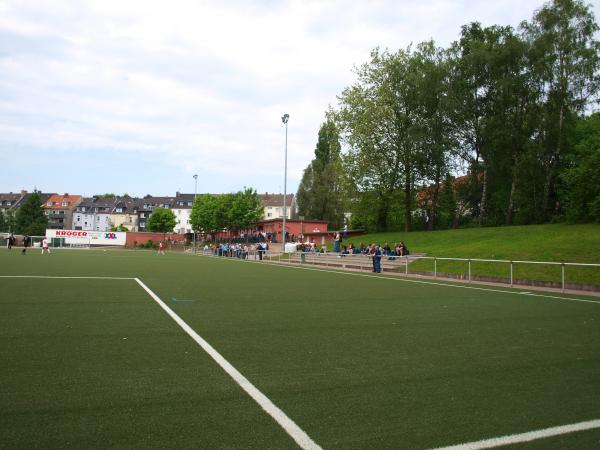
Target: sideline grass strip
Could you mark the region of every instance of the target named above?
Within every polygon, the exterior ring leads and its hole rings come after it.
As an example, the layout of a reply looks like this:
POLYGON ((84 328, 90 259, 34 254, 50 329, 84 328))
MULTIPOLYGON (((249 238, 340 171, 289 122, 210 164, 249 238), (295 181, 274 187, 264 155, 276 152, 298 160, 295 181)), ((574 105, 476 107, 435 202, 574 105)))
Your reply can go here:
POLYGON ((353 276, 364 277, 372 279, 382 279, 401 282, 422 284, 428 285, 467 289, 491 292, 503 293, 513 295, 525 295, 544 298, 600 304, 600 300, 593 300, 574 297, 560 296, 545 294, 540 294, 515 290, 498 289, 489 287, 468 285, 434 281, 428 281, 396 276, 390 276, 351 272, 340 269, 340 270, 309 267, 270 262, 262 262, 250 260, 245 261, 234 258, 217 257, 204 255, 199 256, 210 258, 217 258, 221 260, 234 261, 241 263, 256 263, 256 264, 305 270, 310 271, 330 273, 353 276))

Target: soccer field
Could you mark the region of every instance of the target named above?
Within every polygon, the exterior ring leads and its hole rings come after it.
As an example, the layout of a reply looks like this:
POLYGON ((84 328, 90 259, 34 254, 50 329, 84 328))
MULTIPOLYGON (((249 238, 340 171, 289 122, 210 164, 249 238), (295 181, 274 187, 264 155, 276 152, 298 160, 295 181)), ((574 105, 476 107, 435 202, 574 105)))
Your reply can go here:
MULTIPOLYGON (((0 448, 298 448, 298 442, 306 448, 439 448, 506 436, 510 448, 577 449, 600 448, 600 298, 526 292, 521 289, 458 285, 180 254, 159 255, 143 251, 54 250, 51 255, 2 249, 0 253, 0 448), (220 365, 206 351, 208 343, 225 362, 220 365), (251 395, 254 390, 265 397, 257 402, 251 395), (532 441, 521 442, 527 432, 532 441)), ((467 448, 487 448, 484 442, 467 448)))

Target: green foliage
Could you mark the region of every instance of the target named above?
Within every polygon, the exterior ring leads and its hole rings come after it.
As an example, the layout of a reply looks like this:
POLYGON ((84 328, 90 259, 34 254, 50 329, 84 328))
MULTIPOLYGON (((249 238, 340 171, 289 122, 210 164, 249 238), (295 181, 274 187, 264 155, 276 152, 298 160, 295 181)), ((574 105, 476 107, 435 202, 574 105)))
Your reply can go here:
POLYGON ((262 204, 257 192, 251 188, 244 188, 244 190, 232 195, 229 213, 229 221, 231 228, 239 230, 244 229, 248 229, 261 219, 262 215, 262 204))
MULTIPOLYGON (((139 243, 141 244, 137 245, 137 248, 144 249, 156 249, 157 247, 155 243, 150 239, 148 239, 146 243, 139 243)), ((134 247, 136 246, 136 242, 134 242, 134 247)))
POLYGON ((117 232, 126 232, 130 230, 122 224, 121 225, 112 227, 111 226, 110 231, 117 232))
POLYGON ((219 229, 219 216, 218 212, 219 206, 219 196, 207 194, 205 195, 199 195, 194 203, 190 217, 190 221, 193 229, 197 232, 213 233, 219 229))
POLYGON ((48 225, 48 220, 41 205, 42 201, 38 193, 33 193, 17 211, 15 219, 15 233, 37 236, 45 235, 46 229, 48 225))
POLYGON ((5 232, 9 231, 7 217, 6 219, 5 214, 1 209, 0 211, 0 232, 5 232))
POLYGON ((320 128, 314 158, 304 172, 297 192, 298 214, 309 219, 327 220, 331 229, 340 229, 343 224, 342 191, 342 172, 340 156, 340 150, 339 133, 333 121, 329 118, 320 128))
MULTIPOLYGON (((523 22, 517 32, 508 26, 483 27, 476 22, 463 26, 459 40, 446 49, 437 48, 431 41, 394 52, 374 50, 369 61, 356 70, 356 82, 340 94, 338 110, 332 113, 347 149, 341 156, 345 206, 353 215, 353 223, 383 231, 403 226, 406 231, 423 225, 418 218, 429 217, 426 227, 430 229, 461 225, 527 224, 559 219, 564 216, 572 220, 596 220, 595 189, 583 195, 581 189, 571 195, 566 191, 582 185, 576 180, 598 175, 592 170, 596 160, 576 149, 575 127, 600 91, 600 43, 595 37, 598 27, 588 5, 579 0, 553 0, 543 5, 529 22, 523 22), (454 187, 452 198, 448 190, 442 207, 444 179, 452 172, 467 175, 467 180, 454 187), (577 197, 586 198, 588 213, 575 206, 577 197), (574 161, 580 161, 585 167, 573 170, 574 161)), ((319 167, 312 164, 305 171, 298 197, 300 205, 308 202, 319 174, 319 167)), ((328 156, 318 145, 319 160, 328 156)))
POLYGON ((164 208, 155 208, 152 213, 148 219, 147 224, 147 229, 152 232, 167 233, 172 232, 177 222, 175 215, 172 210, 164 208))
POLYGON ((566 168, 561 174, 562 188, 567 219, 576 222, 600 221, 600 113, 596 113, 590 117, 580 120, 577 126, 576 133, 574 140, 575 144, 572 152, 566 155, 566 168))
POLYGON ((198 196, 191 211, 190 221, 194 230, 198 232, 213 233, 223 229, 236 230, 248 229, 261 219, 262 215, 262 205, 259 197, 256 191, 251 188, 244 188, 244 190, 239 192, 219 195, 212 195, 208 194, 198 196))

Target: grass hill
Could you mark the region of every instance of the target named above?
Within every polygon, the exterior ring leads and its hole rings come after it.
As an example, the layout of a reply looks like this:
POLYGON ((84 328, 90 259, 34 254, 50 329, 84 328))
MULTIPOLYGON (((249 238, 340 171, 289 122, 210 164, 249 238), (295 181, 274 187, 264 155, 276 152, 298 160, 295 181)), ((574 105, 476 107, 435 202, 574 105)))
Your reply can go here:
MULTIPOLYGON (((370 234, 347 239, 344 244, 351 242, 356 245, 375 242, 382 245, 387 241, 390 245, 403 239, 412 253, 425 253, 429 256, 441 257, 555 262, 588 263, 600 263, 600 225, 588 224, 579 225, 550 224, 544 225, 458 229, 429 232, 401 232, 370 234)), ((561 280, 561 266, 518 264, 514 268, 514 277, 557 282, 561 280)), ((600 267, 567 267, 567 282, 600 285, 600 267)), ((505 278, 510 276, 510 268, 508 264, 473 262, 471 268, 473 274, 505 278)), ((465 262, 445 261, 438 261, 437 268, 438 272, 467 275, 468 267, 465 262)), ((433 261, 423 260, 410 265, 412 270, 433 271, 433 261)))
POLYGON ((600 263, 600 225, 589 224, 579 225, 550 224, 541 225, 445 230, 430 232, 397 232, 370 234, 347 239, 344 243, 351 242, 355 244, 376 242, 382 245, 386 242, 393 244, 403 239, 412 253, 426 253, 430 256, 472 258, 520 260, 581 262, 582 263, 600 263))

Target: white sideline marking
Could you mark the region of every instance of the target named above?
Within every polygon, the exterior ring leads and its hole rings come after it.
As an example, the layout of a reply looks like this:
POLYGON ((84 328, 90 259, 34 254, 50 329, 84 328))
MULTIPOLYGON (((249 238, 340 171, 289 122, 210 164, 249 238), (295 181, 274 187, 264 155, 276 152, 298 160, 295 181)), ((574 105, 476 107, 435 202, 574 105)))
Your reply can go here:
MULTIPOLYGON (((236 258, 215 257, 208 255, 197 255, 204 257, 222 259, 243 262, 258 263, 262 265, 269 265, 279 267, 331 273, 352 276, 358 276, 370 278, 384 279, 394 281, 449 287, 504 293, 507 294, 523 294, 523 292, 471 286, 464 286, 459 284, 455 284, 400 278, 367 274, 361 273, 347 272, 340 270, 336 270, 308 267, 302 267, 272 262, 263 262, 251 260, 240 260, 236 258)), ((600 304, 600 301, 589 300, 585 299, 566 297, 554 296, 543 294, 526 293, 526 295, 538 297, 580 302, 600 304)))
POLYGON ((553 427, 535 431, 512 435, 508 435, 479 441, 438 448, 434 450, 472 450, 485 449, 525 442, 581 431, 600 428, 600 420, 593 420, 589 421, 583 422, 568 425, 553 427))
POLYGON ((130 277, 120 277, 98 276, 49 276, 27 275, 0 275, 0 278, 29 278, 52 279, 90 279, 113 280, 133 280, 136 278, 130 277))
POLYGON ((236 369, 206 341, 200 336, 174 312, 151 290, 139 279, 135 277, 135 280, 159 305, 190 337, 208 353, 235 382, 258 403, 261 408, 271 416, 296 442, 302 449, 322 450, 320 446, 313 441, 308 435, 279 408, 274 404, 246 378, 236 369))

